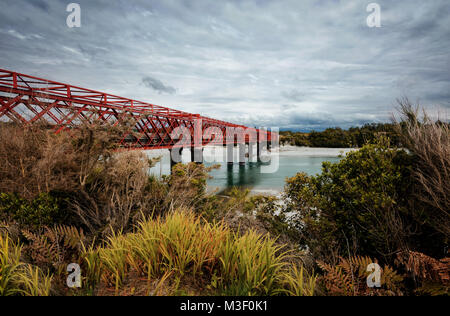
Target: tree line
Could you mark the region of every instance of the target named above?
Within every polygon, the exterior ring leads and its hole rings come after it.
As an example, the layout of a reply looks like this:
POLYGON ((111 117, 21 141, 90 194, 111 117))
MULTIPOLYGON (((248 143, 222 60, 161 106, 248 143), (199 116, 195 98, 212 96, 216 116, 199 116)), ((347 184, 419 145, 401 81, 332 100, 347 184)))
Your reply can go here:
POLYGON ((286 131, 280 132, 280 144, 285 145, 315 147, 344 148, 359 148, 363 146, 367 143, 371 143, 378 137, 382 135, 387 136, 391 141, 393 145, 399 145, 399 138, 395 130, 394 124, 388 123, 369 123, 371 124, 366 124, 361 127, 352 127, 347 130, 338 127, 334 128, 328 128, 322 132, 314 131, 309 133, 286 131))

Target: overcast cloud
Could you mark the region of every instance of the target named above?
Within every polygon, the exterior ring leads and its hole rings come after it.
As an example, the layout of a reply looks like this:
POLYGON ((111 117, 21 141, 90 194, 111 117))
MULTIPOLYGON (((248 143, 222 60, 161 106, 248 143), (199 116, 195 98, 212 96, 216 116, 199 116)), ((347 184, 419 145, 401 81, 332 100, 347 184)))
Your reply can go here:
POLYGON ((381 5, 382 28, 368 28, 366 6, 373 1, 305 0, 251 0, 163 0, 154 1, 120 0, 73 1, 82 5, 82 27, 69 29, 66 25, 66 7, 71 1, 53 0, 2 0, 0 6, 0 68, 12 70, 171 107, 238 123, 302 129, 320 129, 330 126, 347 127, 366 123, 387 121, 398 97, 406 96, 425 105, 446 110, 450 109, 450 2, 446 0, 430 0, 376 1, 381 5))

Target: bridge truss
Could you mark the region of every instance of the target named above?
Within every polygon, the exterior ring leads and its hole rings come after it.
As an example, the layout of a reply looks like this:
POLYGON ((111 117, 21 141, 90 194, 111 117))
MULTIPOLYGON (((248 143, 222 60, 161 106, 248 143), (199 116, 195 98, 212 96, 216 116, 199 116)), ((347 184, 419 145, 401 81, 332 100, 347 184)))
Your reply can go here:
POLYGON ((242 143, 270 142, 275 135, 273 133, 226 122, 165 107, 113 95, 10 71, 0 69, 0 122, 14 122, 25 126, 38 123, 44 123, 57 133, 74 128, 84 123, 91 124, 96 122, 112 126, 125 123, 128 118, 132 120, 131 128, 117 141, 122 148, 139 149, 160 149, 177 147, 180 142, 180 135, 174 132, 181 129, 189 130, 192 135, 198 135, 197 139, 184 140, 183 144, 192 146, 219 145, 242 143), (227 137, 233 129, 242 135, 231 137, 227 137), (219 130, 224 137, 220 136, 219 130))

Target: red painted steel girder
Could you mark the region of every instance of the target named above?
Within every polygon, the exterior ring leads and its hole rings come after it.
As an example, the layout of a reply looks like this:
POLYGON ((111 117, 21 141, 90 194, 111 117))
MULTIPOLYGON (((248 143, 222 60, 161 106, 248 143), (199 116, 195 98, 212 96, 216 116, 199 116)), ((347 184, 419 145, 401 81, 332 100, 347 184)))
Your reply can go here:
POLYGON ((201 141, 194 142, 194 137, 184 141, 184 145, 198 146, 207 145, 221 145, 229 143, 245 142, 268 141, 278 136, 273 133, 218 120, 203 116, 109 94, 10 71, 0 69, 0 121, 13 121, 19 124, 27 125, 42 122, 51 125, 57 134, 66 129, 74 128, 82 122, 90 123, 98 121, 108 124, 112 126, 123 123, 126 116, 134 119, 136 125, 120 141, 120 145, 125 148, 142 149, 152 149, 171 148, 179 144, 180 136, 173 131, 177 128, 188 129, 193 136, 195 124, 201 124, 201 141), (237 130, 238 137, 230 136, 226 137, 229 128, 237 130))

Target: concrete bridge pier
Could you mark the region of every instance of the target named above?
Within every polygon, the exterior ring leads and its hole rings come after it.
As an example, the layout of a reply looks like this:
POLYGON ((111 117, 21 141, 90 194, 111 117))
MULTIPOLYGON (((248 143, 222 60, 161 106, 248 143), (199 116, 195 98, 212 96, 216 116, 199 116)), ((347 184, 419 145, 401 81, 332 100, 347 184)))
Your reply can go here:
POLYGON ((192 146, 190 151, 191 155, 191 162, 195 162, 198 164, 203 164, 203 154, 204 148, 202 147, 196 147, 192 146))
POLYGON ((247 147, 245 143, 241 143, 238 145, 239 157, 239 165, 241 166, 245 166, 246 162, 246 147, 247 147))
POLYGON ((261 157, 262 144, 258 142, 251 144, 241 143, 234 145, 226 145, 226 161, 228 165, 233 165, 235 162, 242 166, 246 164, 248 156, 248 163, 261 162, 260 156, 261 157), (237 153, 235 153, 235 149, 237 149, 237 153), (237 156, 237 162, 236 160, 235 156, 237 156))
POLYGON ((248 146, 248 155, 249 163, 257 163, 261 162, 261 149, 262 147, 260 143, 258 142, 254 142, 256 143, 250 143, 248 146))
POLYGON ((232 187, 234 185, 233 178, 233 164, 228 164, 227 167, 227 183, 228 187, 232 187))
POLYGON ((260 163, 261 161, 261 153, 262 147, 260 142, 258 138, 258 141, 256 143, 256 150, 257 162, 260 163))
POLYGON ((169 149, 170 157, 170 167, 172 172, 173 167, 177 164, 182 162, 181 157, 182 159, 183 148, 171 148, 169 149), (173 152, 175 156, 177 154, 177 150, 179 154, 179 160, 178 162, 175 158, 174 160, 173 154, 173 152))
POLYGON ((253 163, 254 157, 254 150, 253 145, 255 144, 249 143, 248 146, 248 160, 249 164, 253 163))
POLYGON ((257 130, 256 135, 257 133, 256 142, 256 150, 257 162, 260 163, 261 161, 261 153, 263 148, 262 144, 263 145, 261 141, 260 130, 257 130))
POLYGON ((270 151, 271 147, 270 142, 265 142, 261 136, 259 130, 257 130, 256 140, 251 137, 248 143, 244 142, 237 142, 237 138, 232 139, 228 139, 228 144, 223 145, 227 147, 226 152, 226 160, 228 165, 233 165, 235 162, 242 166, 246 164, 246 157, 248 157, 248 162, 251 163, 258 162, 258 163, 262 162, 261 157, 263 149, 270 151), (237 158, 235 159, 234 149, 237 145, 237 158), (229 145, 232 141, 233 145, 229 145))
POLYGON ((232 166, 234 163, 234 144, 232 145, 228 144, 226 145, 226 149, 227 159, 226 157, 227 164, 232 166))

